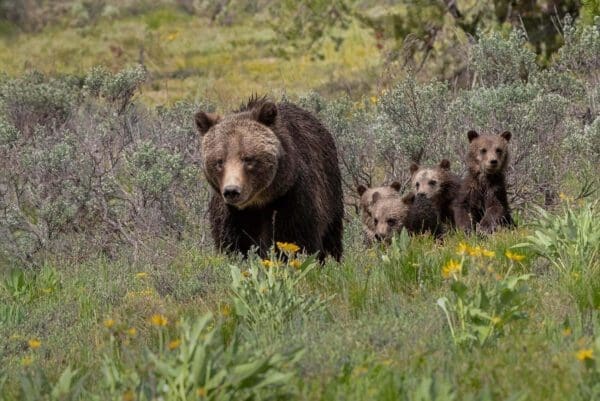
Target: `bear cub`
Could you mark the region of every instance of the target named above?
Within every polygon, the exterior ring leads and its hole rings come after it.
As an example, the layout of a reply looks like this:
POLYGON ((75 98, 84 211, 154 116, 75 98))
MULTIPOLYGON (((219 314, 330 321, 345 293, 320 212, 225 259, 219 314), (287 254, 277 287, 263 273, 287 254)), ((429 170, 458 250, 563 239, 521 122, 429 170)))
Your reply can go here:
POLYGON ((314 115, 289 102, 274 103, 264 98, 254 97, 237 111, 224 117, 200 111, 195 116, 196 127, 202 137, 203 164, 205 176, 213 191, 209 206, 209 218, 215 245, 220 250, 246 253, 252 248, 257 248, 263 258, 275 241, 295 243, 308 253, 318 253, 321 260, 330 255, 339 261, 342 255, 343 211, 343 198, 336 146, 332 136, 314 115))
POLYGON ((451 227, 455 226, 453 206, 453 203, 459 191, 461 183, 460 177, 450 171, 450 161, 444 158, 436 167, 422 167, 415 163, 410 166, 411 180, 411 186, 413 192, 417 198, 424 197, 430 200, 439 213, 441 221, 451 227))
POLYGON ((401 188, 400 183, 396 181, 387 186, 368 188, 362 184, 357 187, 357 191, 360 197, 359 203, 365 244, 370 245, 375 239, 375 225, 373 221, 373 207, 375 203, 373 199, 376 193, 377 195, 376 199, 381 200, 395 197, 399 197, 399 192, 401 188))
POLYGON ((508 144, 512 136, 510 132, 506 131, 499 135, 481 135, 472 130, 467 133, 469 144, 466 164, 468 168, 467 174, 463 181, 454 205, 454 216, 457 226, 466 231, 474 230, 484 233, 492 233, 500 226, 514 226, 514 222, 511 216, 507 198, 505 174, 509 159, 508 144))

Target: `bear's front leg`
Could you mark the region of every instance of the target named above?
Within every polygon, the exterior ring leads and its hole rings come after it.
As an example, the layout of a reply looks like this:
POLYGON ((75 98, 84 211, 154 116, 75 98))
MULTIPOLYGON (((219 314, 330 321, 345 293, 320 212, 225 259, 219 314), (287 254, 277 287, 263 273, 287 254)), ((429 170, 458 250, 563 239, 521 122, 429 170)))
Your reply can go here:
POLYGON ((481 232, 486 234, 490 234, 494 232, 501 221, 504 215, 504 208, 500 202, 495 198, 491 199, 486 199, 485 212, 483 217, 477 226, 477 232, 481 232))

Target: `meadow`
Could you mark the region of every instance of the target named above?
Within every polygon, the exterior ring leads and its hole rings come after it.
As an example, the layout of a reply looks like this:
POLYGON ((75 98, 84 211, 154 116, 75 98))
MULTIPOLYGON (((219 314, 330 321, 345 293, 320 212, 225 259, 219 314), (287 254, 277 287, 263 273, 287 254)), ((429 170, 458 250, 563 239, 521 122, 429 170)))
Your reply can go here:
POLYGON ((457 53, 463 55, 467 85, 439 78, 440 64, 426 72, 415 65, 389 62, 376 47, 379 39, 357 20, 346 27, 341 47, 329 40, 319 44, 318 57, 309 51, 280 56, 270 50, 281 41, 262 15, 251 21, 219 23, 163 5, 144 11, 78 23, 76 17, 50 22, 38 31, 18 32, 13 25, 0 25, 0 250, 0 400, 419 400, 599 400, 600 396, 600 202, 598 197, 600 148, 600 18, 561 21, 561 48, 543 61, 525 33, 517 28, 489 30, 468 41, 458 33, 457 53), (311 255, 300 254, 292 243, 275 245, 289 258, 224 255, 213 250, 206 218, 209 191, 201 169, 202 155, 192 116, 197 109, 226 112, 254 92, 296 102, 318 115, 336 138, 344 184, 346 209, 343 260, 319 265, 311 255), (432 164, 449 157, 453 171, 462 172, 468 129, 490 132, 512 131, 509 195, 518 228, 484 236, 450 232, 441 241, 428 236, 397 235, 390 246, 364 246, 355 187, 399 180, 407 191, 410 161, 432 164))

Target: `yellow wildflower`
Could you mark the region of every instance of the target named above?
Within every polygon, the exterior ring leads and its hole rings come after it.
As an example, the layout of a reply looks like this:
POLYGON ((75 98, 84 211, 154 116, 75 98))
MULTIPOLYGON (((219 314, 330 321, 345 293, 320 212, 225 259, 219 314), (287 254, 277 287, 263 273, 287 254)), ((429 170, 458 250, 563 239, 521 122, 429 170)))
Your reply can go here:
POLYGON ((463 255, 467 254, 470 248, 469 245, 463 242, 460 242, 457 247, 457 251, 456 251, 458 255, 463 255))
POLYGON ((247 278, 251 276, 250 272, 246 271, 243 271, 242 274, 243 277, 247 278))
POLYGON ((205 387, 201 387, 197 389, 197 392, 196 392, 199 397, 205 397, 207 394, 207 389, 206 391, 205 387))
POLYGON ((33 362, 34 358, 30 356, 26 356, 21 359, 21 365, 25 367, 30 366, 33 362))
POLYGON ((146 272, 139 272, 135 274, 135 277, 139 279, 142 279, 147 277, 148 273, 146 272))
POLYGON ((565 337, 569 337, 572 333, 572 329, 569 327, 567 327, 563 329, 562 334, 565 337))
POLYGON ((168 320, 167 319, 164 315, 158 314, 154 314, 153 316, 152 314, 150 321, 152 325, 160 327, 165 326, 168 324, 168 320))
POLYGON ((29 347, 32 349, 38 349, 42 344, 40 340, 36 339, 30 339, 28 342, 29 347))
POLYGON ((228 305, 226 304, 221 307, 221 314, 225 317, 226 317, 230 316, 231 312, 231 307, 228 305))
POLYGON ((300 260, 296 259, 293 260, 289 262, 289 264, 292 267, 296 269, 299 269, 301 267, 302 263, 300 260))
POLYGON ((124 394, 123 392, 122 400, 125 401, 134 401, 135 399, 135 395, 133 391, 131 390, 127 390, 124 394))
POLYGON ((511 260, 517 262, 524 260, 525 256, 520 254, 514 253, 509 250, 508 249, 505 253, 506 257, 511 260))
POLYGON ((491 258, 495 257, 495 252, 490 250, 484 249, 483 248, 481 252, 483 256, 491 258))
POLYGON ((447 279, 453 276, 457 273, 461 272, 462 268, 462 264, 461 263, 451 259, 442 269, 442 276, 447 279))
POLYGON ((115 324, 116 323, 114 319, 108 318, 109 319, 105 319, 103 322, 104 327, 108 328, 108 329, 112 328, 115 324))
POLYGON ((129 336, 134 337, 137 335, 137 329, 134 327, 130 327, 132 328, 129 328, 126 332, 129 336))
POLYGON ((378 98, 375 96, 371 96, 370 99, 371 103, 376 104, 378 102, 378 98))
POLYGON ((178 348, 181 344, 181 340, 180 339, 176 339, 171 341, 170 341, 167 346, 169 350, 174 350, 178 348))
POLYGON ((491 322, 495 325, 499 324, 501 322, 501 318, 496 316, 495 316, 491 318, 491 322))
POLYGON ((482 256, 482 249, 480 246, 476 246, 476 247, 468 249, 468 253, 469 255, 474 257, 478 257, 482 256))
POLYGON ((275 262, 271 261, 272 260, 264 259, 266 260, 262 260, 261 263, 266 269, 272 268, 277 266, 275 262))
POLYGON ((299 251, 300 247, 297 245, 292 243, 280 242, 276 242, 276 244, 279 250, 283 252, 290 253, 295 253, 299 251))
POLYGON ((586 348, 588 349, 580 349, 576 354, 576 358, 580 361, 590 360, 594 359, 593 354, 593 350, 590 348, 586 348))
POLYGON ((165 38, 169 41, 172 41, 176 39, 179 35, 179 32, 176 31, 171 33, 165 38))

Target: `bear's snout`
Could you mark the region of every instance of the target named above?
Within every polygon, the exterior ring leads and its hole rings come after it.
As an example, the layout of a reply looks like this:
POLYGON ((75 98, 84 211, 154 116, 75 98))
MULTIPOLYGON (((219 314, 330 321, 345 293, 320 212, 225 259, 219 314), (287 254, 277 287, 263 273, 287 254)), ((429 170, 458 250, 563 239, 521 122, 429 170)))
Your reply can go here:
POLYGON ((241 192, 241 187, 237 185, 227 185, 229 186, 225 186, 222 193, 225 200, 229 202, 235 202, 240 198, 241 192))

